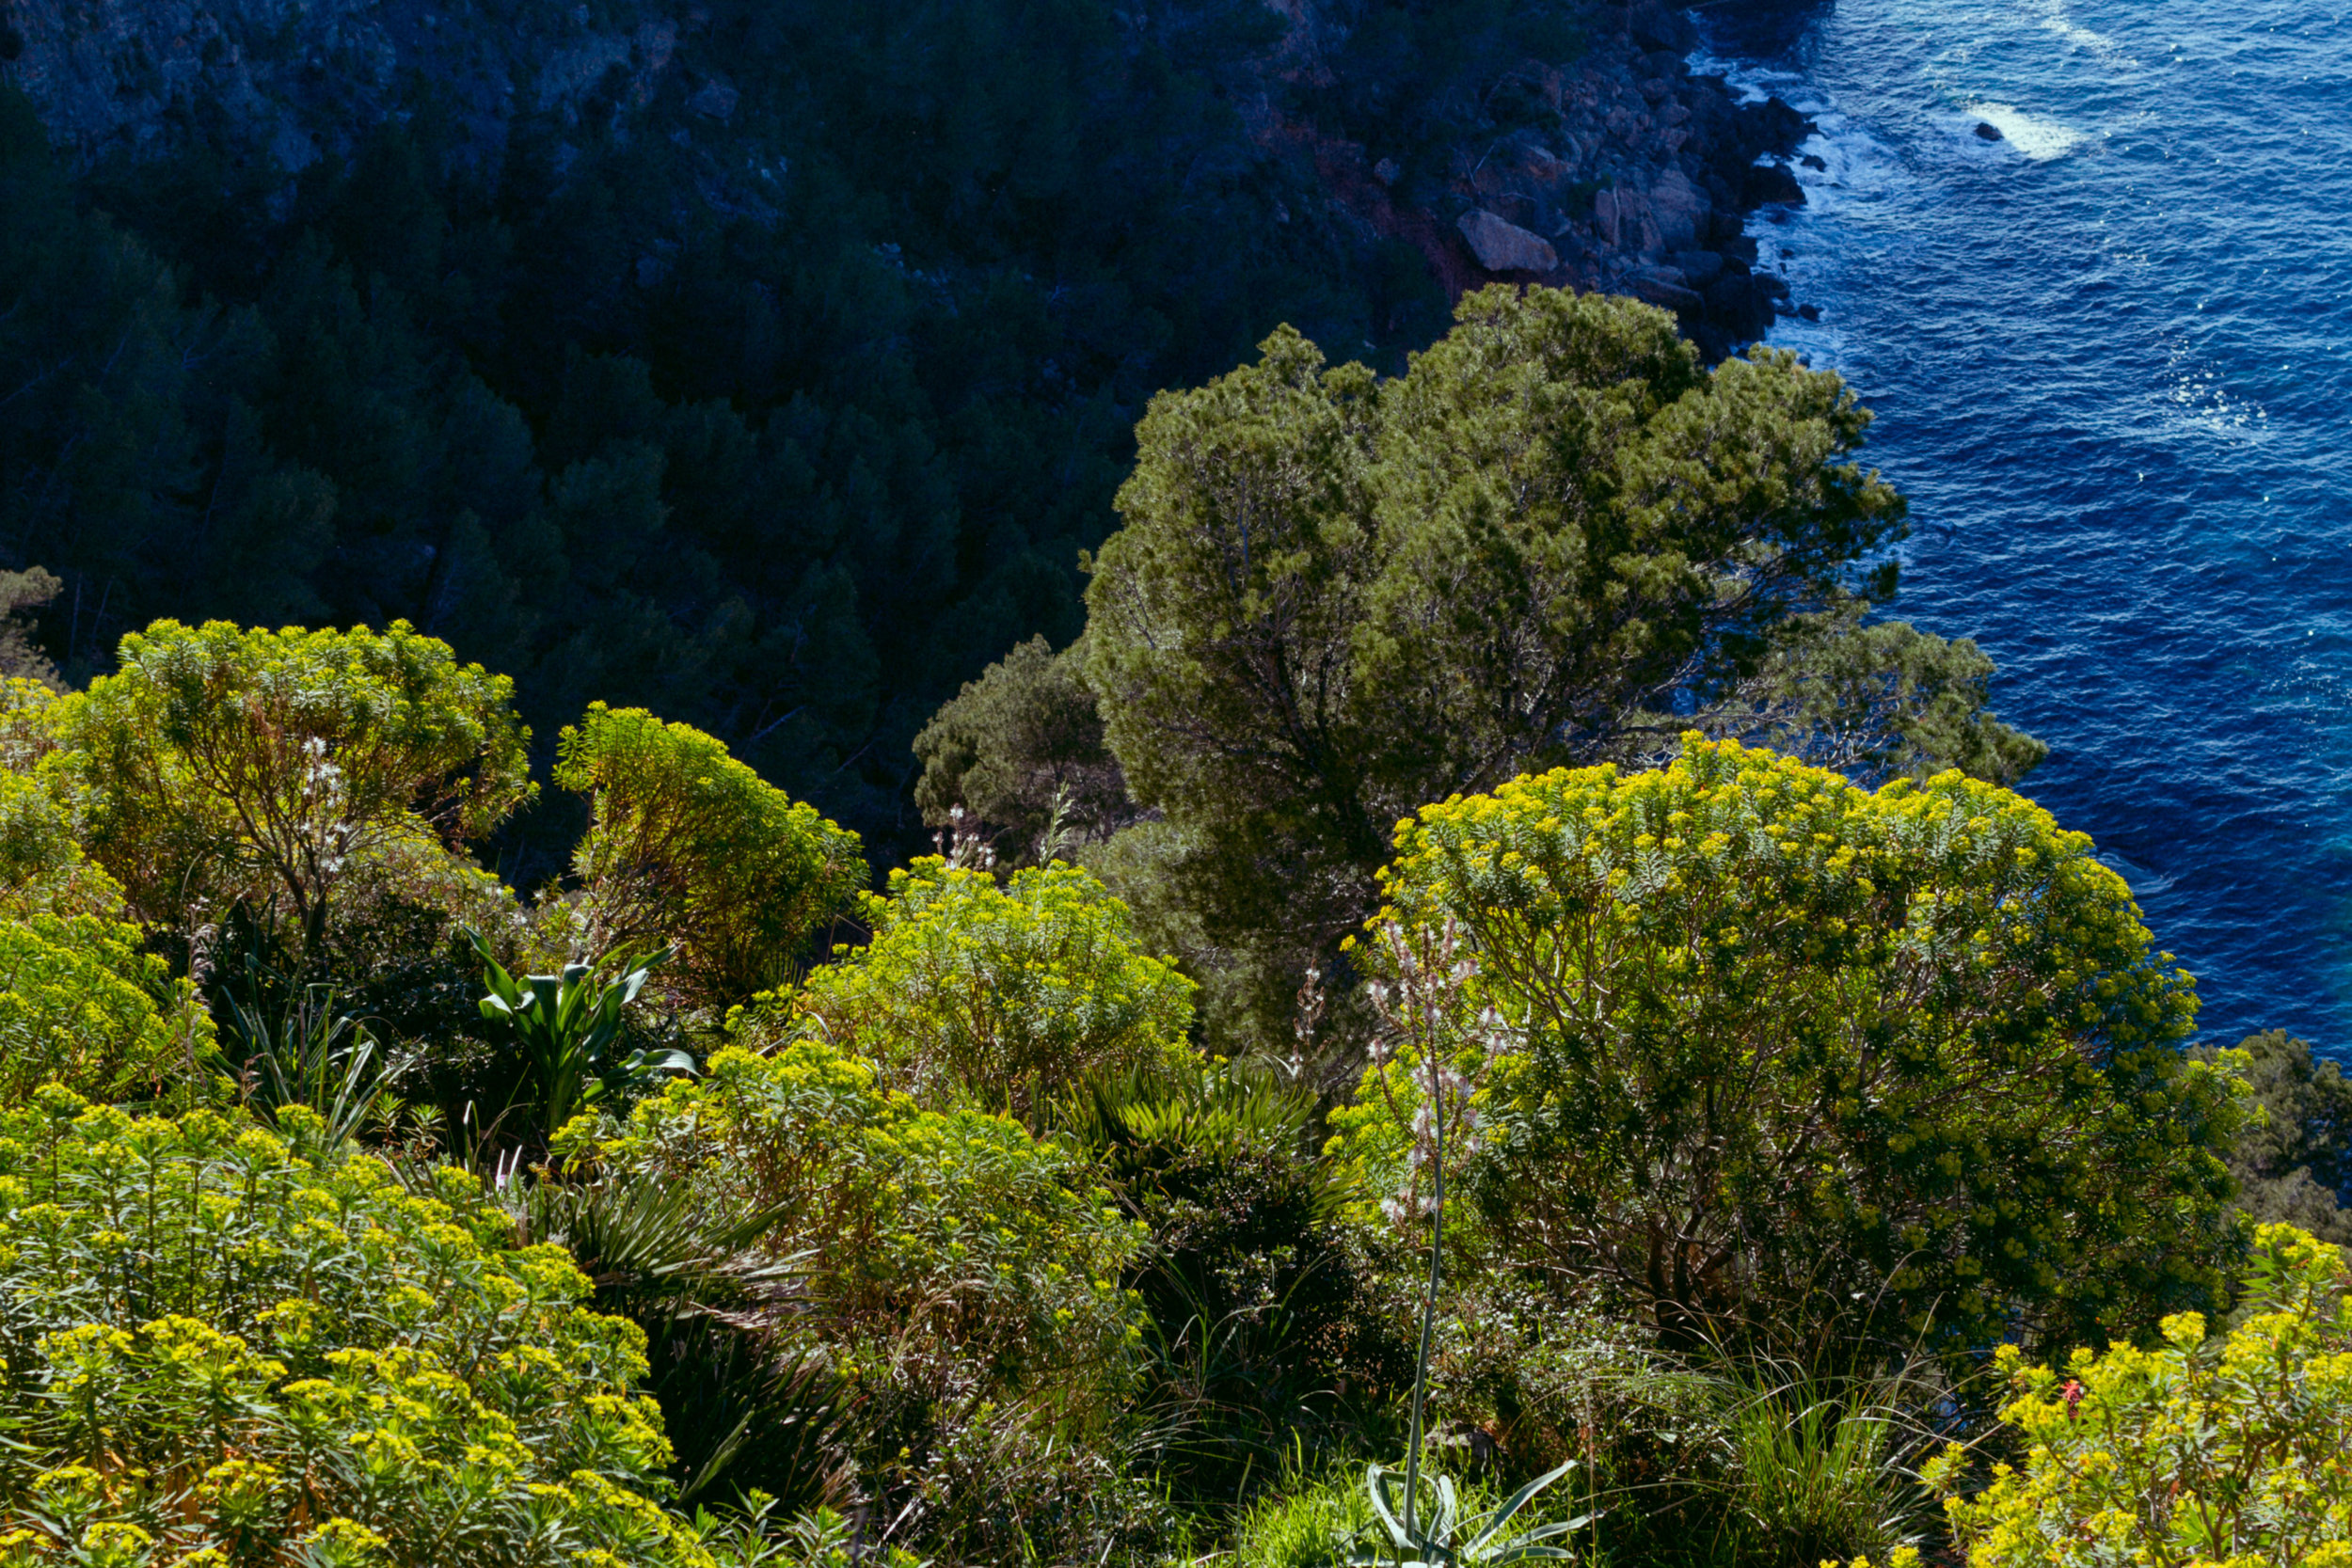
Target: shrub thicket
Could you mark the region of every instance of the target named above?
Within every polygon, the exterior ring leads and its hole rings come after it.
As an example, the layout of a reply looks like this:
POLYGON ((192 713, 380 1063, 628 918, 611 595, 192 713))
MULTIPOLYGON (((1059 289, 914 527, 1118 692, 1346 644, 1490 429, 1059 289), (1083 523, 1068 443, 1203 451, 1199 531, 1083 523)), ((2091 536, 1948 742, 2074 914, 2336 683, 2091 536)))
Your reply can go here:
MULTIPOLYGON (((625 1131, 595 1147, 607 1167, 688 1185, 715 1212, 765 1216, 755 1248, 803 1273, 805 1321, 783 1325, 818 1338, 848 1388, 848 1417, 859 1480, 896 1523, 883 1533, 894 1542, 914 1538, 973 1561, 1009 1552, 1102 1552, 1124 1527, 1136 1482, 1120 1460, 1124 1397, 1133 1386, 1141 1334, 1139 1302, 1120 1282, 1142 1239, 1078 1153, 1056 1141, 1036 1141, 1015 1121, 969 1110, 932 1112, 879 1086, 874 1067, 823 1041, 795 1040, 767 1057, 732 1048, 713 1056, 705 1078, 676 1083, 635 1110, 625 1131)), ((567 1144, 581 1150, 595 1134, 581 1122, 567 1144)))
POLYGON ((527 770, 527 734, 512 711, 510 680, 458 662, 448 646, 397 621, 386 631, 246 630, 221 621, 192 628, 167 620, 123 639, 118 672, 60 701, 53 722, 57 750, 46 767, 76 812, 90 853, 123 884, 142 919, 182 931, 237 904, 284 908, 306 960, 325 942, 337 894, 376 852, 423 832, 452 843, 483 837, 535 792, 527 770))
POLYGON ((163 960, 142 951, 138 927, 88 914, 68 916, 41 913, 0 923, 0 1103, 20 1103, 47 1083, 94 1097, 119 1099, 167 1098, 197 1089, 211 1068, 215 1027, 188 981, 172 977, 163 960))
POLYGON ((598 702, 562 736, 555 782, 588 798, 592 820, 574 855, 580 942, 587 952, 601 953, 673 941, 678 945, 675 984, 689 1006, 723 1009, 787 977, 863 889, 867 876, 858 838, 768 784, 712 736, 637 709, 614 710, 598 702))
POLYGON ((870 1058, 926 1104, 967 1099, 1026 1120, 1089 1074, 1179 1067, 1188 1062, 1193 985, 1168 963, 1143 951, 1125 907, 1089 872, 1058 863, 1017 871, 1001 885, 987 873, 928 857, 891 876, 886 895, 868 895, 865 908, 873 941, 812 974, 782 1022, 815 1031, 846 1050, 870 1058))
MULTIPOLYGON (((2026 800, 1956 773, 1869 790, 1786 758, 1692 736, 1662 771, 1562 770, 1429 807, 1401 828, 1387 916, 1408 929, 1456 927, 1470 976, 1451 993, 1448 1046, 1475 1087, 1481 1127, 1464 1167, 1496 1263, 1591 1279, 1674 1340, 1761 1331, 1816 1347, 1861 1335, 1964 1353, 2018 1331, 2072 1341, 2218 1300, 2228 1241, 2226 1152, 2242 1118, 2234 1079, 2179 1052, 2195 1008, 2189 978, 2154 952, 2124 882, 2026 800)), ((1410 1063, 1375 1066, 1343 1124, 1374 1196, 1414 1187, 1397 1092, 1410 1063)), ((1383 942, 1368 955, 1376 967, 1410 965, 1412 953, 1383 942)))
POLYGON ((644 1368, 644 1338, 633 1326, 581 1308, 588 1283, 560 1248, 505 1250, 506 1219, 454 1170, 435 1198, 408 1192, 380 1161, 303 1136, 319 1124, 281 1112, 291 1140, 211 1111, 147 1119, 52 1088, 0 1117, 0 1352, 12 1442, 0 1459, 12 1561, 503 1564, 560 1551, 578 1562, 707 1564, 710 1558, 659 1504, 667 1452, 658 1408, 632 1389, 644 1368))
POLYGON ((1989 1484, 1975 1490, 1964 1450, 1950 1449, 1927 1472, 1949 1496, 1947 1507, 1972 1568, 2084 1568, 2113 1562, 2183 1564, 2256 1562, 2334 1568, 2352 1562, 2352 1480, 2344 1459, 2352 1435, 2352 1330, 2344 1301, 2351 1282, 2341 1251, 2288 1226, 2263 1226, 2244 1279, 2236 1323, 2209 1338, 2206 1319, 2193 1311, 2166 1318, 2158 1345, 2077 1349, 2061 1368, 2028 1364, 2010 1347, 2000 1356, 2014 1396, 2001 1413, 2022 1460, 1994 1466, 1989 1484))

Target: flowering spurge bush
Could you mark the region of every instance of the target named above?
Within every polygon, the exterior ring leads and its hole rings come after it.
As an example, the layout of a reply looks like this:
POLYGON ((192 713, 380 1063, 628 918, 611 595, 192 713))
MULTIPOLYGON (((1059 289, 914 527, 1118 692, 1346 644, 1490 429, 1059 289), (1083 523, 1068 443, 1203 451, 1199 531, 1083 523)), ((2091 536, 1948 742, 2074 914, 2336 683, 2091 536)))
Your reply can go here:
POLYGON ((1965 1456, 1955 1447, 1927 1467, 1928 1478, 1949 1495, 1946 1506, 1972 1568, 2096 1568, 2114 1563, 2160 1568, 2344 1567, 2352 1562, 2352 1327, 2343 1302, 2350 1279, 2339 1250, 2286 1225, 2260 1228, 2238 1325, 2208 1338, 2204 1318, 2190 1312, 2168 1318, 2154 1349, 2115 1344, 2104 1355, 2077 1349, 2064 1370, 2026 1365, 2012 1348, 2001 1356, 2016 1396, 2001 1414, 2026 1449, 2022 1466, 1997 1465, 1988 1487, 1964 1496, 1965 1456))
POLYGON ((926 1104, 965 1098, 1025 1119, 1089 1074, 1188 1064, 1193 983, 1142 949, 1126 906, 1089 872, 1059 863, 1018 871, 1001 888, 991 875, 929 856, 890 876, 887 896, 867 895, 865 911, 874 941, 814 974, 781 1022, 825 1036, 846 1050, 870 1058, 926 1104))
POLYGON ((46 788, 22 774, 0 770, 0 916, 19 920, 35 913, 119 915, 125 905, 121 887, 83 852, 65 810, 46 788))
POLYGON ((397 620, 384 630, 245 629, 217 620, 194 628, 167 619, 122 639, 116 672, 55 703, 48 728, 57 747, 40 762, 40 778, 72 805, 87 850, 126 888, 134 913, 158 927, 192 927, 239 902, 280 909, 313 957, 339 898, 384 847, 423 832, 449 845, 484 836, 536 793, 529 776, 528 733, 512 707, 512 681, 458 661, 449 646, 397 620))
POLYGON ((592 819, 572 862, 581 888, 572 904, 581 952, 596 954, 675 944, 678 960, 660 983, 692 1006, 723 1009, 770 986, 810 956, 810 943, 851 907, 867 876, 859 838, 767 783, 711 736, 638 709, 613 710, 599 701, 560 736, 555 782, 588 798, 592 819))
MULTIPOLYGON (((1416 933, 1456 923, 1470 964, 1438 1037, 1477 1072, 1478 1147, 1464 1186, 1480 1225, 1459 1233, 1517 1263, 1599 1283, 1675 1338, 1708 1338, 1740 1327, 1823 1339, 1867 1334, 1951 1351, 1996 1340, 2017 1326, 2075 1342, 2211 1300, 2229 1237, 2223 1150, 2239 1124, 2242 1089, 2226 1065, 2190 1063, 2177 1048, 2195 1012, 2190 979, 2154 953, 2124 883, 2029 800, 1954 773, 1870 791, 1769 752, 1692 738, 1665 770, 1561 770, 1429 807, 1400 828, 1384 918, 1416 933)), ((1372 1083, 1343 1126, 1368 1202, 1402 1189, 1416 1142, 1372 1083)), ((1373 944, 1369 966, 1396 968, 1390 947, 1373 944)))
POLYGON ((142 951, 142 933, 134 926, 90 914, 68 916, 41 913, 0 922, 0 1102, 22 1104, 42 1083, 55 1080, 89 1094, 113 1097, 151 1096, 174 1080, 184 1089, 214 1049, 215 1026, 188 981, 172 979, 162 960, 142 951))
MULTIPOLYGON (((1037 1141, 1012 1120, 970 1111, 933 1113, 878 1086, 874 1068, 823 1041, 798 1039, 766 1058, 734 1047, 712 1057, 702 1079, 676 1082, 634 1110, 626 1131, 596 1150, 608 1165, 695 1184, 714 1212, 775 1214, 762 1247, 806 1268, 807 1313, 788 1327, 816 1336, 848 1385, 859 1484, 879 1497, 893 1543, 919 1536, 928 1555, 1001 1561, 1028 1550, 1054 1561, 1096 1555, 1123 1484, 1111 1445, 1141 1341, 1140 1303, 1118 1283, 1143 1241, 1143 1227, 1123 1218, 1084 1158, 1059 1142, 1037 1141)), ((580 1148, 584 1120, 558 1147, 580 1148)))
POLYGON ((656 1407, 629 1391, 644 1364, 640 1331, 580 1307, 589 1285, 560 1247, 500 1250, 503 1221, 453 1171, 448 1202, 408 1194, 378 1161, 322 1146, 315 1119, 294 1108, 279 1113, 292 1140, 207 1110, 171 1119, 137 1117, 52 1086, 0 1117, 0 1391, 11 1441, 0 1449, 0 1562, 107 1565, 373 1564, 421 1568, 523 1563, 708 1565, 714 1560, 657 1503, 669 1453, 656 1407))

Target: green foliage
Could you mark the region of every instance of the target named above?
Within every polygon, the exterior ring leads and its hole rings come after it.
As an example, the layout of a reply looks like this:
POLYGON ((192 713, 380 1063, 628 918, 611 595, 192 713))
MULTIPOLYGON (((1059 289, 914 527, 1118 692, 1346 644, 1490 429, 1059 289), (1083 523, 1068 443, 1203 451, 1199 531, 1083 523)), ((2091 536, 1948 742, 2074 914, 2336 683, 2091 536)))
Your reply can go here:
POLYGON ((1726 1461, 1714 1488, 1723 1504, 1722 1545, 1735 1561, 1763 1568, 1817 1568, 1821 1561, 1891 1552, 1917 1535, 1924 1499, 1910 1472, 1919 1454, 1917 1407, 1927 1402, 1899 1380, 1824 1379, 1766 1360, 1723 1366, 1703 1376, 1713 1408, 1711 1424, 1726 1461))
POLYGON ((656 1502, 668 1455, 657 1409, 629 1390, 644 1368, 644 1338, 632 1326, 582 1309, 588 1283, 559 1248, 500 1249, 504 1217, 484 1207, 469 1179, 444 1184, 450 1202, 405 1193, 384 1165, 319 1141, 317 1123, 287 1117, 291 1141, 209 1111, 172 1119, 136 1118, 53 1087, 0 1115, 0 1279, 8 1421, 23 1441, 0 1453, 10 1561, 164 1561, 505 1564, 564 1543, 584 1561, 705 1565, 714 1561, 656 1502))
POLYGON ((594 1282, 594 1308, 635 1322, 646 1333, 649 1368, 644 1386, 660 1401, 675 1458, 673 1469, 684 1501, 755 1491, 798 1508, 839 1498, 844 1386, 822 1352, 792 1335, 801 1269, 797 1258, 769 1258, 755 1246, 775 1220, 771 1209, 735 1212, 712 1209, 691 1184, 637 1170, 590 1181, 548 1180, 509 1183, 504 1196, 522 1235, 564 1245, 594 1282))
POLYGON ((691 1056, 675 1050, 657 1056, 642 1049, 621 1058, 616 1050, 626 1028, 626 1012, 656 967, 669 958, 666 948, 640 958, 623 957, 612 961, 618 974, 600 976, 595 964, 568 963, 559 974, 511 975, 475 933, 470 933, 488 992, 478 1004, 482 1018, 520 1046, 537 1132, 549 1137, 614 1085, 649 1083, 663 1071, 692 1071, 691 1056))
POLYGON ((1488 1510, 1465 1519, 1460 1498, 1451 1478, 1436 1475, 1420 1494, 1408 1476, 1400 1489, 1398 1473, 1377 1465, 1369 1466, 1364 1490, 1382 1528, 1359 1545, 1347 1560, 1363 1568, 1386 1561, 1421 1568, 1448 1568, 1571 1558, 1560 1539, 1592 1523, 1586 1515, 1529 1527, 1515 1534, 1504 1534, 1535 1496, 1576 1467, 1573 1460, 1530 1481, 1488 1510))
POLYGON ((2001 722, 1988 711, 1994 663, 1969 639, 1950 641, 1899 622, 1862 623, 1865 606, 1857 603, 1795 620, 1756 671, 1708 720, 1709 730, 1759 738, 1778 750, 1872 784, 1902 774, 1923 779, 1950 767, 1993 783, 2012 786, 2047 756, 2046 745, 2001 722))
POLYGON ((1103 724, 1092 691, 1083 681, 1083 649, 1074 646, 1057 656, 1041 636, 1018 645, 939 709, 914 743, 924 768, 914 796, 927 824, 946 829, 960 808, 990 840, 1002 863, 1041 863, 1056 858, 1049 837, 1078 847, 1105 839, 1135 817, 1121 773, 1104 742, 1103 724))
POLYGON ((1091 1073, 1188 1065, 1192 984, 1141 947, 1124 906, 1084 870, 1058 863, 1018 871, 1001 887, 988 875, 930 856, 891 876, 886 895, 868 895, 866 911, 874 940, 812 974, 783 1020, 787 1027, 814 1030, 842 1048, 871 1058, 925 1104, 973 1101, 1028 1120, 1091 1073))
MULTIPOLYGON (((2249 1085, 2254 1114, 2241 1130, 2227 1158, 2237 1187, 2237 1206, 2259 1223, 2287 1223, 2339 1245, 2352 1245, 2352 1218, 2340 1208, 2344 1195, 2352 1191, 2352 1085, 2335 1063, 2315 1063, 2309 1044, 2278 1030, 2249 1037, 2236 1047, 2235 1063, 2249 1085)), ((2200 1045, 2190 1053, 2201 1060, 2219 1060, 2217 1049, 2200 1045)))
POLYGON ((163 961, 143 952, 137 927, 92 915, 34 914, 0 922, 0 1101, 21 1103, 44 1083, 57 1082, 85 1094, 109 1098, 160 1097, 196 1078, 214 1050, 214 1025, 189 981, 173 979, 163 961))
POLYGON ((320 952, 336 892, 380 849, 424 832, 453 841, 485 835, 531 797, 524 731, 511 709, 511 681, 457 662, 448 646, 397 621, 386 631, 245 630, 222 621, 194 628, 166 620, 122 640, 119 671, 60 701, 54 723, 60 751, 43 765, 74 804, 90 854, 122 883, 140 917, 168 928, 186 928, 237 902, 285 904, 308 958, 320 952))
POLYGON ((668 940, 679 945, 682 991, 691 1005, 723 1009, 785 978, 863 888, 867 875, 858 838, 767 784, 712 736, 634 709, 613 710, 598 703, 561 736, 556 783, 589 797, 593 819, 574 856, 587 950, 600 952, 668 940))
POLYGON ((1235 1560, 1240 1568, 1327 1568, 1334 1561, 1334 1544, 1351 1541, 1375 1526, 1367 1491, 1349 1477, 1313 1485, 1298 1486, 1259 1500, 1244 1517, 1235 1531, 1235 1560))
POLYGON ((1581 1518, 1539 1525, 1523 1518, 1534 1497, 1566 1467, 1506 1497, 1477 1479, 1457 1484, 1448 1477, 1424 1487, 1424 1499, 1446 1498, 1451 1506, 1447 1515, 1424 1519, 1410 1542, 1399 1542, 1403 1525, 1394 1474, 1374 1465, 1368 1480, 1336 1476, 1317 1483, 1292 1482, 1279 1494, 1259 1500, 1236 1528, 1234 1556, 1239 1568, 1328 1568, 1337 1561, 1470 1563, 1553 1559, 1572 1555, 1552 1543, 1590 1522, 1581 1518), (1502 1532, 1518 1521, 1524 1528, 1508 1539, 1502 1532))
POLYGON ((373 1122, 379 1128, 396 1119, 401 1106, 391 1088, 414 1062, 388 1055, 364 1020, 341 1006, 331 985, 307 986, 271 1019, 253 987, 243 1004, 231 995, 221 996, 222 1053, 232 1069, 241 1101, 275 1122, 282 1109, 297 1106, 323 1124, 326 1140, 336 1145, 357 1138, 373 1122))
MULTIPOLYGON (((24 389, 0 437, 0 513, 14 550, 58 572, 84 608, 49 623, 45 641, 83 679, 121 627, 157 616, 380 625, 401 615, 516 679, 522 711, 547 735, 596 696, 661 712, 722 736, 764 775, 902 855, 922 842, 904 805, 906 748, 930 711, 1008 646, 1039 631, 1064 644, 1082 627, 1076 554, 1100 541, 1150 391, 1213 374, 1281 320, 1395 360, 1443 325, 1444 294, 1422 253, 1331 214, 1307 141, 1265 137, 1238 103, 1309 108, 1279 50, 1285 19, 1257 0, 1184 0, 1135 11, 1084 0, 927 0, 881 11, 853 0, 721 0, 677 21, 645 94, 608 82, 573 93, 478 97, 487 77, 423 71, 287 106, 326 154, 291 184, 249 104, 196 99, 136 148, 72 178, 13 87, 0 150, 0 385, 24 389), (717 80, 740 97, 723 123, 698 111, 697 86, 717 80)), ((1495 74, 1552 45, 1486 0, 1409 8, 1446 46, 1379 78, 1386 113, 1476 103, 1495 74)), ((442 32, 520 80, 594 30, 623 39, 651 12, 530 3, 442 32)), ((262 71, 300 70, 258 25, 246 42, 262 71)))
POLYGON ((85 855, 66 813, 48 791, 21 774, 0 769, 0 911, 19 919, 37 913, 115 916, 122 912, 123 894, 119 884, 85 855))
POLYGON ((15 773, 29 773, 56 746, 50 725, 56 715, 56 690, 47 683, 20 675, 0 675, 0 768, 15 773))
POLYGON ((1408 1357, 1357 1232, 1339 1222, 1344 1195, 1327 1159, 1310 1149, 1315 1097, 1305 1089, 1198 1071, 1181 1076, 1142 1072, 1092 1079, 1053 1111, 1056 1123, 1089 1152, 1125 1209, 1149 1226, 1151 1240, 1127 1271, 1148 1314, 1146 1387, 1138 1399, 1153 1418, 1149 1456, 1159 1480, 1181 1501, 1216 1506, 1243 1502, 1307 1451, 1343 1449, 1366 1426, 1363 1411, 1410 1376, 1408 1357))
POLYGON ((37 629, 30 622, 31 613, 56 600, 63 585, 56 576, 37 565, 16 572, 0 571, 0 679, 27 680, 55 688, 58 682, 57 669, 38 645, 37 629))
POLYGON ((1964 1454, 1955 1447, 1929 1470, 1943 1489, 1958 1539, 1975 1568, 2081 1568, 2123 1561, 2176 1568, 2222 1563, 2295 1563, 2306 1568, 2339 1568, 2352 1561, 2352 1483, 2343 1461, 2346 1431, 2352 1429, 2352 1348, 2343 1302, 2348 1276, 2338 1250, 2287 1226, 2263 1226, 2244 1282, 2247 1317, 2212 1338, 2196 1312, 2167 1318, 2160 1345, 2075 1351, 2063 1370, 2028 1364, 2008 1346, 2001 1356, 2015 1395, 2001 1415, 2024 1456, 2018 1466, 1999 1465, 1981 1492, 1970 1487, 1964 1454))
MULTIPOLYGON (((189 414, 202 395, 190 363, 223 348, 221 324, 212 311, 183 309, 178 280, 151 252, 102 215, 78 211, 74 192, 29 102, 11 87, 0 92, 0 380, 13 394, 0 439, 0 521, 19 560, 43 560, 84 583, 148 576, 141 567, 172 547, 175 500, 194 478, 199 449, 189 414)), ((62 647, 70 665, 85 649, 62 647)), ((39 673, 11 666, 12 676, 39 673)))
MULTIPOLYGON (((2123 882, 2029 801, 1956 774, 1869 791, 1793 761, 1693 736, 1665 771, 1562 770, 1429 808, 1403 826, 1388 897, 1407 930, 1457 922, 1476 965, 1439 1047, 1478 1086, 1479 1132, 1463 1164, 1494 1261, 1591 1278, 1673 1340, 1765 1332, 1817 1346, 1876 1334, 1960 1353, 2009 1333, 2129 1335, 2169 1308, 2212 1299, 2227 1238, 2225 1153, 2242 1117, 2234 1076, 2179 1053, 2195 1006, 2189 980, 2153 952, 2123 882)), ((1406 1182, 1410 1136, 1379 1080, 1409 1069, 1404 1058, 1375 1067, 1357 1106, 1337 1114, 1371 1200, 1406 1182)))
MULTIPOLYGON (((1110 743, 1138 803, 1164 811, 1176 833, 1157 868, 1208 928, 1204 966, 1232 972, 1230 994, 1262 1048, 1279 1039, 1298 978, 1372 911, 1391 824, 1422 803, 1497 785, 1528 767, 1650 754, 1689 723, 1659 714, 1694 698, 1703 714, 1755 706, 1754 676, 1807 616, 1892 592, 1892 568, 1860 564, 1903 531, 1901 498, 1851 462, 1869 420, 1837 378, 1767 349, 1706 372, 1663 312, 1620 298, 1495 287, 1463 298, 1453 331, 1388 382, 1359 364, 1328 368, 1315 345, 1287 328, 1264 341, 1261 358, 1194 391, 1162 394, 1138 428, 1137 467, 1118 499, 1124 525, 1095 558, 1086 646, 1110 743)), ((1943 710, 1975 690, 1964 669, 1865 679, 1851 672, 1813 692, 1864 689, 1878 706, 1865 750, 1915 752, 1981 730, 1943 710)), ((1874 629, 1863 645, 1900 663, 1917 651, 1874 629)))
POLYGON ((1132 1501, 1116 1450, 1141 1331, 1139 1304, 1119 1283, 1143 1240, 1070 1148, 1034 1140, 1014 1122, 968 1111, 933 1113, 877 1088, 873 1069, 819 1041, 797 1040, 764 1057, 730 1048, 710 1059, 705 1079, 676 1083, 635 1110, 625 1133, 598 1149, 609 1168, 688 1185, 711 1212, 773 1215, 756 1249, 800 1267, 808 1308, 798 1328, 818 1337, 846 1385, 855 1479, 875 1499, 890 1543, 918 1539, 959 1560, 998 1560, 1026 1552, 1064 1560, 1100 1556, 1132 1501))

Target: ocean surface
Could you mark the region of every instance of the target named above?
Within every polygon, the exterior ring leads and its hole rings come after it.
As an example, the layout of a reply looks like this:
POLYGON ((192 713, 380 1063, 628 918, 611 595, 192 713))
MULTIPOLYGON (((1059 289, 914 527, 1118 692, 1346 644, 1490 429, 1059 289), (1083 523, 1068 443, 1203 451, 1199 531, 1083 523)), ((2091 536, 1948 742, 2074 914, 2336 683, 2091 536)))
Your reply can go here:
POLYGON ((1755 221, 1764 259, 1820 317, 1779 324, 1772 340, 1845 375, 1878 416, 1867 456, 1912 499, 1899 615, 1943 635, 1974 637, 1999 665, 1995 710, 2051 743, 2052 756, 2024 787, 2129 879, 2156 940, 2198 977, 2206 1040, 2285 1027, 2338 1060, 2352 1060, 2352 7, 2340 0, 1851 0, 1779 7, 1738 0, 1699 10, 1713 68, 1818 117, 1804 208, 1755 221))

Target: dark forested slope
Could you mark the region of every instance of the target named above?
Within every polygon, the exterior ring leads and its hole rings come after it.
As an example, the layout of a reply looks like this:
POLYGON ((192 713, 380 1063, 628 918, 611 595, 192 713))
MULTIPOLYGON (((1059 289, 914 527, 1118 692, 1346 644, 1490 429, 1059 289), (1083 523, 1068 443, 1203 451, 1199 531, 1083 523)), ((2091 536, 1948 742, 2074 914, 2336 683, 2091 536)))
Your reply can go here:
POLYGON ((191 8, 114 0, 72 13, 17 2, 0 21, 0 562, 46 565, 65 581, 40 629, 69 677, 102 669, 119 632, 155 616, 379 624, 402 616, 517 679, 542 742, 594 697, 646 705, 721 734, 767 775, 886 843, 920 831, 905 803, 914 732, 958 683, 1033 632, 1066 641, 1082 624, 1076 556, 1104 537, 1144 401, 1227 368, 1280 321, 1392 370, 1443 325, 1448 298, 1548 231, 1552 278, 1647 293, 1721 341, 1762 318, 1735 240, 1756 150, 1792 131, 1683 77, 1660 13, 1503 0, 1263 7, 1255 1, 958 0, 883 8, 845 0, 693 4, 231 0, 191 8))

